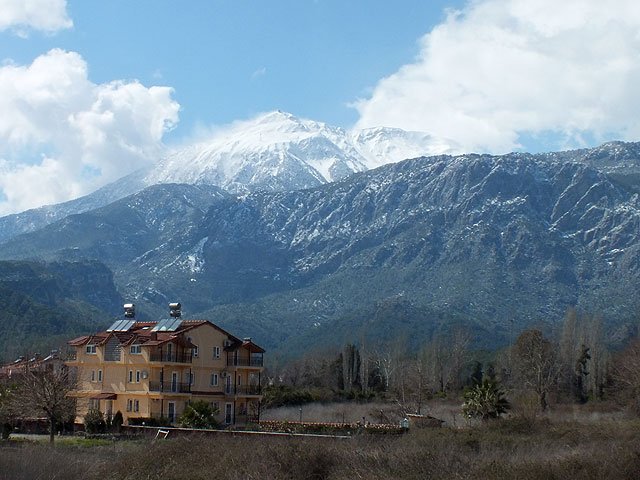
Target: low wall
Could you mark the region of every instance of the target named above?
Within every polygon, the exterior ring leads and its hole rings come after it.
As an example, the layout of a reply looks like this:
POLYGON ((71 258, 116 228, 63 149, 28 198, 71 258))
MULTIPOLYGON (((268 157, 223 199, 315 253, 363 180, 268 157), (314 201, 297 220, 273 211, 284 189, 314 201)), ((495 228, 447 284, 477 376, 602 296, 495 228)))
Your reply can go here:
POLYGON ((193 429, 170 427, 129 426, 122 426, 122 433, 129 435, 143 436, 151 438, 167 438, 193 436, 208 436, 225 435, 236 436, 281 437, 300 437, 315 438, 338 439, 350 439, 352 436, 344 435, 327 435, 294 433, 272 432, 245 431, 237 430, 221 430, 193 429), (168 432, 166 436, 158 431, 168 432))

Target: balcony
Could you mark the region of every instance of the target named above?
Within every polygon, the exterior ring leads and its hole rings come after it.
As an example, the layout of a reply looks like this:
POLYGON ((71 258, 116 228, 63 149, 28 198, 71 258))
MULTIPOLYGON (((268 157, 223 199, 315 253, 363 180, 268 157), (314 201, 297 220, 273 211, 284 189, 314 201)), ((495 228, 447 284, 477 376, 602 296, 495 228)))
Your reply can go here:
POLYGON ((258 396, 262 394, 261 392, 262 390, 260 385, 247 385, 235 386, 231 385, 225 387, 225 394, 228 395, 253 396, 258 396))
POLYGON ((153 381, 149 381, 149 391, 152 392, 182 393, 191 393, 191 383, 185 383, 166 381, 168 382, 153 381))
POLYGON ((256 396, 261 395, 262 390, 260 385, 244 385, 240 386, 235 386, 235 395, 249 396, 254 395, 256 396))
POLYGON ((192 363, 192 353, 182 353, 178 354, 174 353, 169 354, 167 353, 153 353, 153 351, 150 355, 150 362, 175 363, 192 363))
POLYGON ((263 357, 231 357, 233 356, 227 358, 227 366, 233 366, 254 367, 263 367, 263 357))

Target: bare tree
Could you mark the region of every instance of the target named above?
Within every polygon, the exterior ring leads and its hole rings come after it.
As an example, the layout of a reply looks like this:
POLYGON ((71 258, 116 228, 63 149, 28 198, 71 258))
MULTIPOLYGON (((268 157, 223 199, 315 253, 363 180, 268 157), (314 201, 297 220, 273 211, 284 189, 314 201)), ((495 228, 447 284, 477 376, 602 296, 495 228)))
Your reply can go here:
POLYGON ((545 338, 541 331, 534 329, 524 331, 518 338, 513 348, 513 356, 515 380, 524 388, 533 390, 537 394, 541 410, 545 410, 548 405, 548 393, 556 386, 559 373, 556 350, 553 344, 545 338))
POLYGON ((592 394, 594 398, 601 399, 609 376, 611 362, 610 358, 610 354, 605 344, 602 321, 599 317, 594 317, 587 323, 587 335, 586 342, 589 346, 590 350, 590 356, 588 368, 590 373, 587 384, 588 389, 592 394))
POLYGON ((12 416, 9 406, 9 402, 10 388, 6 385, 0 384, 0 439, 8 439, 11 429, 10 420, 11 422, 12 416))
POLYGON ((65 367, 55 369, 27 369, 19 375, 16 381, 15 388, 11 390, 10 401, 11 407, 16 416, 21 417, 40 416, 44 414, 48 418, 50 429, 50 442, 54 443, 56 425, 74 418, 75 412, 75 401, 68 395, 73 387, 73 382, 69 370, 65 367))
POLYGON ((428 344, 425 345, 421 353, 427 385, 434 391, 446 392, 452 390, 458 390, 461 386, 460 375, 468 361, 468 349, 471 338, 468 332, 462 329, 456 329, 449 335, 445 336, 439 335, 435 335, 428 344))
POLYGON ((631 404, 636 412, 640 412, 640 338, 636 338, 621 352, 617 355, 613 363, 613 370, 612 375, 615 386, 616 394, 620 395, 631 404))
POLYGON ((565 393, 582 402, 586 401, 588 397, 597 398, 602 398, 604 386, 607 380, 610 362, 609 353, 605 345, 601 319, 596 316, 580 314, 574 309, 569 309, 566 313, 560 334, 558 357, 560 370, 559 381, 559 388, 565 393))

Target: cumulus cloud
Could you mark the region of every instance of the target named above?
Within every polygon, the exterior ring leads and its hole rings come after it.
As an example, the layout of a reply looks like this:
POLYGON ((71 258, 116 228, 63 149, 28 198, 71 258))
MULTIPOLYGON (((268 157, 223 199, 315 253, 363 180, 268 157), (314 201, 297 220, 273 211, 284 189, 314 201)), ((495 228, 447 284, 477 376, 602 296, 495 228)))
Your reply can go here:
POLYGON ((136 81, 116 81, 96 85, 89 80, 86 63, 78 53, 55 49, 37 58, 28 66, 10 64, 0 67, 0 188, 0 215, 67 200, 90 192, 97 188, 157 159, 163 151, 162 136, 177 124, 179 105, 171 98, 173 91, 170 87, 146 87, 136 81))
POLYGON ((449 12, 447 19, 420 40, 420 54, 413 63, 404 66, 378 83, 369 98, 359 100, 354 104, 360 115, 357 128, 386 125, 412 130, 427 131, 441 137, 454 139, 468 151, 506 152, 521 147, 524 138, 542 136, 560 139, 558 147, 581 146, 586 140, 601 141, 617 138, 628 140, 640 140, 640 92, 637 87, 640 82, 640 2, 633 0, 563 0, 478 0, 469 2, 463 10, 449 12))
POLYGON ((71 28, 73 24, 66 11, 66 0, 0 0, 0 31, 9 29, 21 36, 26 36, 29 30, 37 30, 52 33, 62 29, 71 28))

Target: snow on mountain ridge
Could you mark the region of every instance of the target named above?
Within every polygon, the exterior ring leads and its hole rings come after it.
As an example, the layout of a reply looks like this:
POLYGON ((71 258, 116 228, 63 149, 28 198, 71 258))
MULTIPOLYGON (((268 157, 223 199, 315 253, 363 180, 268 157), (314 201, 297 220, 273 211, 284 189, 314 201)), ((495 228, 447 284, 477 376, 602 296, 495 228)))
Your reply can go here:
POLYGON ((0 243, 17 234, 30 232, 72 214, 76 214, 100 207, 156 184, 179 183, 216 186, 237 194, 259 191, 287 191, 313 187, 344 178, 352 174, 413 157, 435 155, 445 153, 454 154, 458 151, 455 143, 432 137, 427 134, 383 127, 352 131, 307 119, 302 119, 281 111, 273 111, 248 120, 235 122, 219 129, 207 140, 174 150, 154 164, 132 173, 85 196, 61 204, 42 207, 6 217, 0 220, 0 243))
POLYGON ((312 120, 302 119, 281 111, 263 114, 251 120, 237 122, 219 131, 206 141, 172 152, 150 169, 142 182, 147 185, 172 182, 214 184, 235 193, 257 189, 277 190, 309 187, 338 180, 348 175, 412 157, 445 153, 455 153, 455 146, 450 142, 435 138, 425 133, 406 131, 384 127, 353 132, 312 120))

